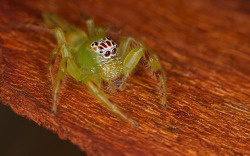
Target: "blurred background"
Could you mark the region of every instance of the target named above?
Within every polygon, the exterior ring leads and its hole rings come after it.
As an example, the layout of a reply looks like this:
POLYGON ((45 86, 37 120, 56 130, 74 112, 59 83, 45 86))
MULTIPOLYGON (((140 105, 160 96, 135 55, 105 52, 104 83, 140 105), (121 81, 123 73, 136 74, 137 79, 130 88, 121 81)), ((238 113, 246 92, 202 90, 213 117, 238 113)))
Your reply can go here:
POLYGON ((86 155, 86 153, 82 152, 78 147, 72 144, 67 140, 63 140, 59 139, 57 135, 36 124, 35 122, 26 119, 17 115, 8 107, 0 103, 0 156, 58 156, 56 155, 65 156, 81 156, 86 155))

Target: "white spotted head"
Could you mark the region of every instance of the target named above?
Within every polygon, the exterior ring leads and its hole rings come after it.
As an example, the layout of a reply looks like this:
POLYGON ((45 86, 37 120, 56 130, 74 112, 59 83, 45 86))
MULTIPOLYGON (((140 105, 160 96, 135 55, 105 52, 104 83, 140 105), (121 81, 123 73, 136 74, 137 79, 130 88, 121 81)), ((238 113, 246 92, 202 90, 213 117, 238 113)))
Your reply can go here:
POLYGON ((115 43, 114 42, 110 37, 106 37, 104 38, 103 38, 97 41, 93 41, 91 44, 91 48, 96 52, 101 54, 106 58, 111 58, 111 57, 116 55, 117 49, 117 44, 115 43))

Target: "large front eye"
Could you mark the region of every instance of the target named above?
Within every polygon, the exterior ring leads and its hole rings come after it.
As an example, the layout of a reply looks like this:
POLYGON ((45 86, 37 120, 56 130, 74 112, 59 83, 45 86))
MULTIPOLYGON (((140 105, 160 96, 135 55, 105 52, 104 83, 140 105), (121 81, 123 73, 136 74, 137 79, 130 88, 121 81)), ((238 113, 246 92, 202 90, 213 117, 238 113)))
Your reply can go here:
POLYGON ((110 55, 110 51, 107 51, 104 55, 105 57, 109 57, 110 55))

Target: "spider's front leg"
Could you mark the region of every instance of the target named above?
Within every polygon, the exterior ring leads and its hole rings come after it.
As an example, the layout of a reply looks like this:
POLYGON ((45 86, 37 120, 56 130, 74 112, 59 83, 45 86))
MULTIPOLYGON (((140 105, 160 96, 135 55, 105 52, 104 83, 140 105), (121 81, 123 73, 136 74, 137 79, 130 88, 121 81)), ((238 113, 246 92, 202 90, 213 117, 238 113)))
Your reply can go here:
POLYGON ((158 81, 161 85, 162 97, 162 102, 161 102, 163 107, 166 108, 166 77, 163 69, 160 64, 160 63, 156 54, 148 48, 133 38, 128 37, 130 38, 126 38, 122 41, 118 50, 118 52, 123 63, 124 72, 124 76, 125 76, 122 83, 120 87, 121 90, 123 90, 128 77, 131 72, 136 66, 142 57, 144 56, 145 59, 151 70, 155 75, 158 81), (132 42, 133 43, 134 43, 138 45, 138 46, 130 51, 129 50, 132 42))
POLYGON ((101 91, 101 89, 91 80, 86 79, 86 80, 83 81, 83 82, 87 87, 90 92, 101 102, 105 105, 105 107, 109 109, 111 111, 125 120, 131 124, 136 127, 138 127, 138 124, 134 121, 126 116, 126 115, 122 113, 120 109, 112 102, 111 101, 105 93, 101 91))
POLYGON ((105 107, 131 124, 136 127, 138 127, 138 125, 136 122, 129 118, 124 114, 122 112, 109 98, 100 88, 98 85, 100 83, 101 79, 95 79, 96 82, 92 81, 94 80, 92 76, 92 79, 91 76, 84 74, 85 75, 80 74, 81 72, 77 65, 72 61, 74 60, 68 60, 70 61, 67 67, 67 70, 71 76, 75 78, 76 80, 80 81, 85 84, 90 92, 101 102, 105 105, 105 107))

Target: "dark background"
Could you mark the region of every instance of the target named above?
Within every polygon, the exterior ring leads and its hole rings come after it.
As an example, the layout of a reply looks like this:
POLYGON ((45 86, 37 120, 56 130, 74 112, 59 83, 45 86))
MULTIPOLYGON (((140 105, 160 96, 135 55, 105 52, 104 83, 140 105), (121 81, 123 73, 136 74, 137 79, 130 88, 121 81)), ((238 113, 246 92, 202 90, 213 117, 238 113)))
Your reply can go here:
POLYGON ((28 120, 15 114, 9 107, 5 106, 0 102, 0 156, 55 156, 59 155, 62 156, 66 156, 70 155, 72 156, 87 155, 81 151, 78 147, 72 144, 67 140, 59 140, 58 136, 42 127, 38 126, 37 124, 30 120, 28 120))

